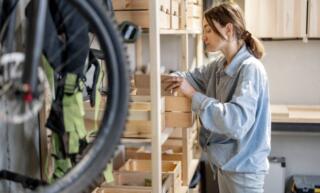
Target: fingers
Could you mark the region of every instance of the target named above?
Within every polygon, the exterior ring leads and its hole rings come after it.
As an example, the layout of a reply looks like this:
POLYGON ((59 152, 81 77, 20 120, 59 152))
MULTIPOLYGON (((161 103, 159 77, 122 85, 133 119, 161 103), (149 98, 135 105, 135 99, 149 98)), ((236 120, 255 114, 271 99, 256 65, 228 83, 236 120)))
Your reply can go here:
POLYGON ((180 87, 181 84, 183 80, 183 78, 179 77, 171 77, 165 80, 166 85, 167 84, 165 88, 166 91, 169 90, 175 89, 179 87, 180 87))
POLYGON ((175 82, 177 83, 174 83, 168 86, 165 90, 172 90, 173 89, 174 90, 180 87, 181 83, 179 82, 175 82))

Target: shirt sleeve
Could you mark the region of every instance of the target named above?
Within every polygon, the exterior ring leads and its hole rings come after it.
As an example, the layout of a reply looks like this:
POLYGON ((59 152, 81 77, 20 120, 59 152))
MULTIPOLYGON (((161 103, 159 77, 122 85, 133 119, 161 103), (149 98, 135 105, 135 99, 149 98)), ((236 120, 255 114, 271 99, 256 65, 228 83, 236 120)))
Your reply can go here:
POLYGON ((255 114, 259 98, 259 92, 261 85, 261 74, 258 68, 253 65, 244 66, 244 67, 240 73, 237 85, 234 93, 230 101, 223 103, 219 102, 217 99, 209 97, 199 92, 195 93, 192 98, 192 110, 199 115, 203 126, 206 129, 219 134, 222 134, 234 139, 239 139, 243 138, 248 131, 253 125, 255 121, 256 114, 255 114))

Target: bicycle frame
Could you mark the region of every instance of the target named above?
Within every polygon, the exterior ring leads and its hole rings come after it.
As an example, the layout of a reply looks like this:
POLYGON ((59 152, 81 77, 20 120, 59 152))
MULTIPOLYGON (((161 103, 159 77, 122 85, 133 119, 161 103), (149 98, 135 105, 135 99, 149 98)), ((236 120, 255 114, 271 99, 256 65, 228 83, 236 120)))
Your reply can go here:
POLYGON ((34 34, 31 36, 27 37, 26 59, 23 71, 22 82, 25 95, 24 96, 25 102, 31 102, 34 95, 35 89, 37 82, 37 68, 41 57, 44 38, 44 34, 46 15, 48 4, 48 0, 32 0, 33 9, 32 14, 30 25, 28 27, 28 34, 34 34))

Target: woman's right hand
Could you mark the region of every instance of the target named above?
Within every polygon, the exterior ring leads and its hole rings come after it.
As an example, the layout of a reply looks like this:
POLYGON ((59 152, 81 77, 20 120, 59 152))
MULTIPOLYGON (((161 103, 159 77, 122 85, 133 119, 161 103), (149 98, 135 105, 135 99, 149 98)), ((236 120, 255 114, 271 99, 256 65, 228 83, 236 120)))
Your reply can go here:
POLYGON ((182 83, 184 78, 182 77, 172 75, 172 76, 167 78, 165 81, 167 85, 165 89, 167 91, 171 91, 171 90, 175 91, 175 90, 179 89, 182 83))

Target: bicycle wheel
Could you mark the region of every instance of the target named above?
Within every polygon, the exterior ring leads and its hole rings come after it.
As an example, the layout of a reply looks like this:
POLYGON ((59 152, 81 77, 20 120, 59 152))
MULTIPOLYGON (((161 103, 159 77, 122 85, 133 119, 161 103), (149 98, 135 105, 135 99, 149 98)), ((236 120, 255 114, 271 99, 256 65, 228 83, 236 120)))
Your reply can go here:
MULTIPOLYGON (((109 13, 104 13, 101 9, 94 1, 86 0, 68 0, 70 6, 78 12, 85 20, 89 25, 90 29, 98 41, 98 46, 101 51, 101 56, 105 62, 106 75, 106 79, 108 90, 104 109, 97 135, 87 152, 77 164, 62 177, 58 179, 52 184, 45 186, 39 186, 35 191, 28 190, 28 192, 54 193, 59 192, 87 192, 91 190, 97 182, 101 174, 112 157, 115 150, 120 141, 127 115, 129 95, 129 84, 127 59, 122 41, 116 25, 113 19, 109 13)), ((56 53, 50 53, 49 57, 62 51, 57 49, 56 53)), ((67 65, 57 68, 56 72, 65 68, 67 65)), ((69 55, 68 58, 80 56, 75 53, 75 55, 69 55)), ((73 39, 68 37, 70 41, 73 39)))

